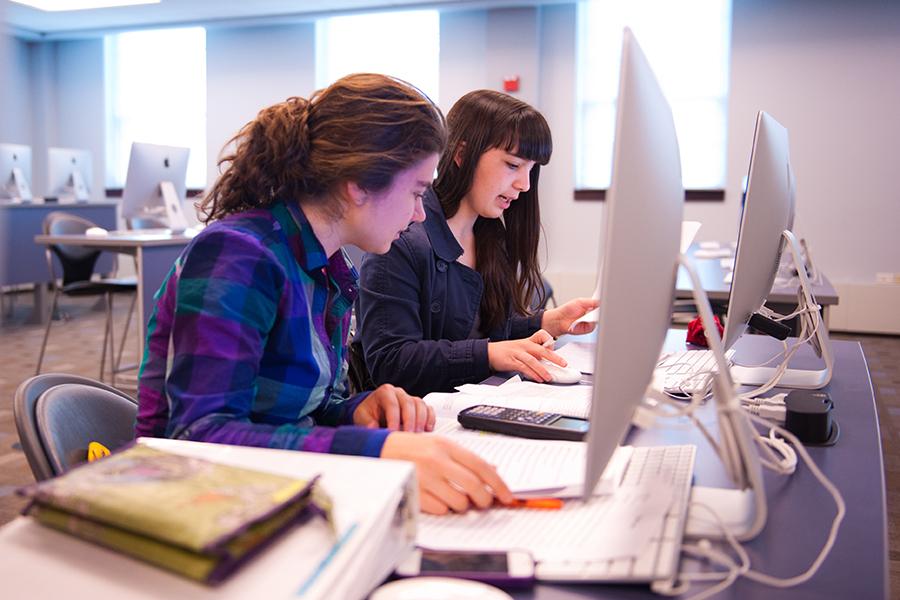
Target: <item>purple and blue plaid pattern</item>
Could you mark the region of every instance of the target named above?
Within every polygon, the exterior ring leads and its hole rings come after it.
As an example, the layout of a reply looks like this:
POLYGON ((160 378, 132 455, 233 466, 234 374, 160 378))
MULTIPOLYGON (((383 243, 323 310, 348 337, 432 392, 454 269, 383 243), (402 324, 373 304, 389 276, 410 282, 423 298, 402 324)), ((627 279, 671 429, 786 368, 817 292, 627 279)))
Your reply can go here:
POLYGON ((226 217, 203 230, 186 248, 156 295, 157 303, 148 326, 148 336, 140 374, 136 435, 335 453, 378 456, 389 431, 352 426, 352 413, 367 394, 346 398, 347 342, 351 308, 358 291, 356 270, 342 251, 328 258, 298 204, 279 203, 269 208, 252 210, 226 217))

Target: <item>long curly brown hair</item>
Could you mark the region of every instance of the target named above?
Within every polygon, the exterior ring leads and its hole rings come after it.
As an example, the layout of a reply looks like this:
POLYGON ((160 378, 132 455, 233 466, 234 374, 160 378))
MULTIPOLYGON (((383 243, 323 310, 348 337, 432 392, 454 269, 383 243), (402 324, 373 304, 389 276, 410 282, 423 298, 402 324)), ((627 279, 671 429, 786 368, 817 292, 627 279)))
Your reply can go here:
POLYGON ((307 99, 295 97, 261 110, 255 119, 244 126, 226 145, 218 162, 221 175, 200 204, 204 223, 227 215, 270 205, 276 201, 294 201, 318 204, 336 219, 342 214, 342 204, 332 193, 339 183, 351 181, 374 194, 387 189, 396 173, 410 167, 426 156, 443 151, 447 138, 444 117, 435 104, 414 86, 389 76, 363 73, 346 76, 307 99))
POLYGON ((541 225, 538 186, 541 166, 549 162, 552 151, 552 139, 549 126, 541 113, 527 103, 506 94, 491 90, 476 90, 461 97, 448 112, 449 144, 439 163, 433 188, 448 219, 458 211, 462 199, 470 190, 481 155, 488 150, 499 148, 536 163, 530 173, 530 188, 505 210, 502 219, 477 218, 474 227, 477 263, 475 268, 483 278, 484 288, 480 309, 481 321, 487 332, 499 325, 509 316, 510 306, 516 314, 529 314, 531 298, 544 294, 538 259, 538 249, 541 225), (460 156, 459 164, 453 159, 460 156))

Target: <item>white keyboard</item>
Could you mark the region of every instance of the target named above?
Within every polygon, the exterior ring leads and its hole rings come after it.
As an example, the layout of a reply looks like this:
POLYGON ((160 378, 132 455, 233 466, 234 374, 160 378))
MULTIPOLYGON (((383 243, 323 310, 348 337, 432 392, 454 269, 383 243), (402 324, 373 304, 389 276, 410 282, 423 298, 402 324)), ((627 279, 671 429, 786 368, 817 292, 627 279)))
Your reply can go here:
MULTIPOLYGON (((640 488, 652 491, 664 487, 672 490, 672 501, 660 516, 661 529, 643 548, 638 557, 598 561, 573 560, 559 561, 541 561, 536 565, 535 576, 540 581, 576 581, 641 583, 669 579, 676 575, 691 489, 696 447, 692 445, 676 446, 635 447, 619 489, 625 492, 620 495, 624 498, 630 497, 627 492, 640 488)), ((605 533, 597 530, 596 535, 601 536, 605 533)), ((613 500, 620 494, 613 494, 613 500)))
MULTIPOLYGON (((706 393, 710 390, 713 375, 718 371, 713 353, 709 350, 687 350, 662 356, 656 368, 656 374, 664 372, 664 391, 674 394, 690 395, 697 392, 706 393)), ((730 367, 734 352, 733 348, 725 353, 730 367)))

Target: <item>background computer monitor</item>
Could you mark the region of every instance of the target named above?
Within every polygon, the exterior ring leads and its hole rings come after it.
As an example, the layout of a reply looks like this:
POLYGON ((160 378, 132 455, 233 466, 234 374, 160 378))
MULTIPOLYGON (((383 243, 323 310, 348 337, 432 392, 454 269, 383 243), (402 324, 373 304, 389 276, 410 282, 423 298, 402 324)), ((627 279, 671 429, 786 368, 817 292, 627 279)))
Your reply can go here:
POLYGON ((731 376, 739 383, 762 386, 759 390, 765 391, 777 384, 783 387, 817 389, 827 385, 833 373, 833 360, 827 328, 823 322, 812 294, 800 244, 791 231, 794 222, 796 181, 790 165, 788 131, 769 114, 760 111, 757 119, 748 177, 747 190, 738 238, 723 341, 726 350, 734 345, 745 331, 752 315, 761 309, 775 281, 785 243, 789 243, 797 272, 799 285, 798 300, 801 337, 808 341, 824 363, 824 369, 788 368, 789 361, 799 347, 799 342, 786 352, 779 366, 746 366, 736 363, 731 369, 731 376))
POLYGON ((90 200, 90 189, 93 175, 92 166, 92 157, 90 151, 83 149, 52 147, 48 149, 48 178, 46 194, 50 196, 56 196, 61 201, 71 200, 83 202, 90 200))
POLYGON ((792 226, 794 211, 794 185, 789 158, 788 131, 770 115, 761 111, 757 117, 747 181, 747 188, 739 230, 723 340, 725 350, 731 348, 746 330, 750 317, 762 307, 774 283, 783 250, 783 232, 792 226))
POLYGON ((186 176, 189 153, 189 148, 167 146, 136 142, 132 144, 123 197, 122 215, 128 223, 135 219, 151 219, 166 222, 168 226, 174 230, 183 230, 187 225, 181 205, 186 193, 186 176))
POLYGON ((31 173, 31 162, 32 156, 30 147, 25 145, 0 143, 0 199, 9 199, 23 201, 30 201, 32 197, 30 185, 31 173))
POLYGON ((601 250, 603 299, 600 306, 584 493, 589 496, 613 453, 628 432, 634 410, 643 399, 657 362, 670 322, 679 251, 684 199, 679 148, 671 110, 645 57, 630 30, 625 29, 623 40, 611 186, 606 205, 606 236, 601 250))

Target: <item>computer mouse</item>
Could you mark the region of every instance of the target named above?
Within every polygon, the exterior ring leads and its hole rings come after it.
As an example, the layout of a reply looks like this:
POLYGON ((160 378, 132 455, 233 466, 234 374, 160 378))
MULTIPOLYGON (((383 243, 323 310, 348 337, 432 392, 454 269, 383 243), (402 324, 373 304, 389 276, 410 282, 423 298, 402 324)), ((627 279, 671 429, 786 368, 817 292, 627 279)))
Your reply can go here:
POLYGON ((582 375, 579 370, 571 367, 562 367, 554 363, 547 360, 540 360, 541 364, 547 369, 551 376, 551 382, 562 384, 576 384, 580 382, 582 375))

